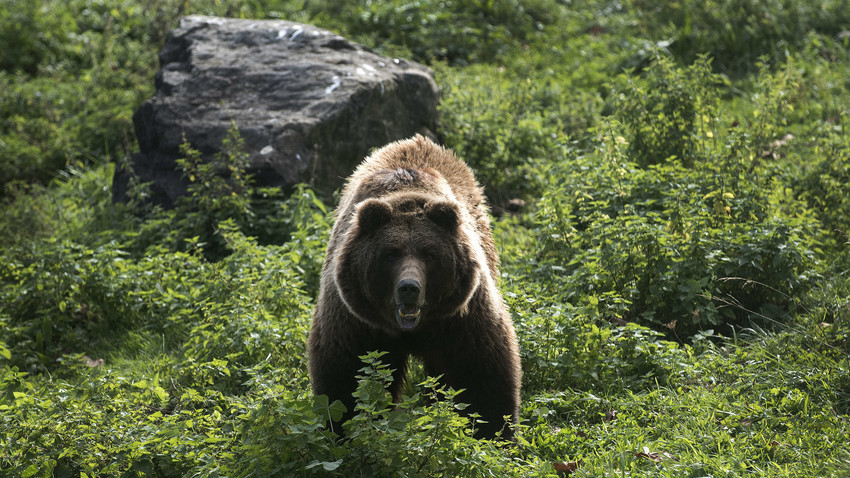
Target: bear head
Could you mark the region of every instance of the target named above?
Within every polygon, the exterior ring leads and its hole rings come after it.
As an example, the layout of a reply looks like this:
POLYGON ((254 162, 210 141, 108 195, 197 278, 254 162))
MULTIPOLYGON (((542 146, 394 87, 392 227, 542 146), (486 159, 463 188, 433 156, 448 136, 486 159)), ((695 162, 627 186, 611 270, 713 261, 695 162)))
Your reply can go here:
POLYGON ((430 323, 465 313, 481 279, 482 255, 469 226, 470 219, 456 202, 435 195, 401 192, 382 197, 365 199, 357 205, 354 220, 345 237, 336 260, 335 283, 343 301, 353 315, 372 326, 393 334, 412 332, 430 323))

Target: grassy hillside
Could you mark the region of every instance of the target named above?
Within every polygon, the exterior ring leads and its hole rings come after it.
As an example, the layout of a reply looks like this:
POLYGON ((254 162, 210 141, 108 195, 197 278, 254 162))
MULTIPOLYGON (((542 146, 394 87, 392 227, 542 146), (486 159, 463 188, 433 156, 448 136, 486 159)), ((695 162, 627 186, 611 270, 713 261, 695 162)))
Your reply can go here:
MULTIPOLYGON (((850 35, 850 6, 846 0, 687 0, 679 2, 560 0, 453 1, 207 0, 0 0, 0 476, 636 476, 850 476, 850 35), (357 397, 360 414, 347 424, 347 439, 341 440, 325 428, 340 406, 310 393, 305 343, 334 203, 304 187, 287 199, 275 190, 215 181, 187 146, 182 167, 199 180, 175 211, 146 206, 144 185, 136 185, 129 205, 110 203, 113 168, 136 148, 130 118, 135 108, 153 92, 156 54, 180 15, 192 13, 302 21, 333 29, 383 53, 405 56, 432 66, 443 91, 440 136, 475 169, 498 214, 493 226, 503 262, 501 286, 517 327, 523 363, 522 425, 516 445, 474 440, 454 391, 442 389, 416 365, 405 402, 393 406, 381 387, 391 376, 376 352, 365 357, 357 397), (526 202, 520 213, 507 214, 515 199, 526 202)), ((244 160, 236 130, 221 155, 237 169, 244 160)))

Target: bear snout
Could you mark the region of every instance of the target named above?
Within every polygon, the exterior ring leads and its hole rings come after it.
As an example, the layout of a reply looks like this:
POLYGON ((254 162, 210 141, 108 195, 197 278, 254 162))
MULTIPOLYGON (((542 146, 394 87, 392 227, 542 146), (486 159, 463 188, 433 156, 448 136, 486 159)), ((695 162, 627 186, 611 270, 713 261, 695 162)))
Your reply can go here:
POLYGON ((414 257, 408 256, 402 260, 396 275, 394 297, 396 305, 415 305, 420 306, 424 303, 425 291, 425 270, 423 262, 414 257))
POLYGON ((421 308, 424 302, 424 269, 422 263, 408 256, 402 263, 398 273, 394 295, 394 299, 396 307, 396 319, 399 326, 404 330, 411 330, 418 324, 421 314, 421 308))
POLYGON ((421 288, 419 281, 415 279, 404 279, 399 282, 396 292, 397 292, 397 304, 415 304, 419 303, 419 300, 421 288))

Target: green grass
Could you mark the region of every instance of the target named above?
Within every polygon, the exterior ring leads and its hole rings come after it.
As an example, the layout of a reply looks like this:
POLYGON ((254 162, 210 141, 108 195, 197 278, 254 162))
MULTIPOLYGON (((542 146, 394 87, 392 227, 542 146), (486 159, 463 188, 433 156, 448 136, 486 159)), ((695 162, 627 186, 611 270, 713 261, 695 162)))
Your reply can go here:
MULTIPOLYGON (((272 0, 225 2, 90 0, 23 2, 0 3, 0 372, 0 476, 592 476, 850 476, 850 133, 850 48, 845 1, 794 2, 741 0, 666 3, 550 0, 337 2, 272 0), (407 56, 432 66, 443 92, 440 134, 476 171, 497 213, 519 198, 527 204, 521 213, 496 217, 493 229, 502 259, 501 287, 517 328, 524 372, 520 431, 516 445, 475 440, 454 391, 442 389, 416 366, 403 403, 391 404, 383 386, 390 376, 377 353, 365 357, 357 394, 359 415, 348 423, 344 441, 328 431, 329 418, 340 416, 339 405, 311 394, 304 347, 334 205, 301 187, 290 197, 251 185, 250 178, 215 179, 187 145, 182 166, 200 179, 174 211, 144 205, 144 185, 135 188, 130 204, 111 204, 110 184, 115 162, 136 148, 129 121, 135 106, 152 93, 156 51, 181 13, 292 19, 334 29, 386 54, 407 56)), ((219 158, 239 170, 244 159, 235 129, 219 158)))

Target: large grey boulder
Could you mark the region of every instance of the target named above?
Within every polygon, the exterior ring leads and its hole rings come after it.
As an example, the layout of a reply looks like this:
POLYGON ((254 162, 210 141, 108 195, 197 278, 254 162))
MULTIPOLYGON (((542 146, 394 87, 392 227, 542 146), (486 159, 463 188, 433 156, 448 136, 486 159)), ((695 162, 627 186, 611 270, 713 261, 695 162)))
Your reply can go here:
POLYGON ((143 182, 152 181, 153 201, 169 207, 186 191, 186 184, 176 166, 180 144, 187 140, 207 158, 214 157, 232 124, 237 126, 250 155, 250 171, 259 185, 290 187, 299 182, 308 182, 325 193, 335 190, 372 148, 419 133, 429 134, 437 128, 438 89, 429 69, 413 62, 381 56, 336 34, 312 26, 286 21, 230 19, 204 16, 191 16, 181 19, 179 27, 171 31, 160 54, 161 71, 156 74, 156 95, 143 103, 133 116, 140 152, 131 155, 128 168, 117 168, 112 192, 115 200, 125 200, 131 173, 143 182))

